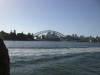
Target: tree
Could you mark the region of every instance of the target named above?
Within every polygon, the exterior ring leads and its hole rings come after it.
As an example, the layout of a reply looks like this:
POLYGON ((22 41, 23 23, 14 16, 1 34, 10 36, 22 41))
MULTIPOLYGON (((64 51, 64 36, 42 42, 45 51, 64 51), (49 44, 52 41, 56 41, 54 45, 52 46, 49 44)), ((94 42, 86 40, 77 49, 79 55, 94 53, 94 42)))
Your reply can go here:
POLYGON ((11 35, 12 33, 12 29, 10 33, 11 35))
POLYGON ((27 39, 26 35, 22 33, 19 33, 17 34, 18 40, 27 40, 27 39))
POLYGON ((15 35, 16 34, 16 30, 14 30, 15 35))
POLYGON ((31 33, 28 33, 26 36, 28 40, 33 40, 33 35, 32 37, 31 33))

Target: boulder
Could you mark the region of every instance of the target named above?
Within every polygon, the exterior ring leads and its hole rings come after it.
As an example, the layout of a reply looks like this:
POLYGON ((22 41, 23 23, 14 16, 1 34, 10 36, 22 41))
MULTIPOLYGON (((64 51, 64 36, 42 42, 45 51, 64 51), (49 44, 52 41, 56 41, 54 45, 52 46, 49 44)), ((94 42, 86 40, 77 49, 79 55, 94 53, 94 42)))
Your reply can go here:
POLYGON ((9 63, 10 65, 10 60, 8 52, 8 50, 5 45, 2 39, 0 37, 0 75, 10 75, 10 68, 9 63))

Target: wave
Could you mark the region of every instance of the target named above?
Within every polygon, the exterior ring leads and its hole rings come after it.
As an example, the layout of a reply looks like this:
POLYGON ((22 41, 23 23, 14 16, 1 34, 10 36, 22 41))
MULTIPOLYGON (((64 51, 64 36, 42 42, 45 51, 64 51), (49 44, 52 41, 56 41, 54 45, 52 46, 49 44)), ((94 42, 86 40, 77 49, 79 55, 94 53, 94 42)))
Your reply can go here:
MULTIPOLYGON (((63 60, 71 61, 75 61, 76 60, 77 62, 79 58, 81 61, 81 62, 92 61, 93 59, 97 60, 94 58, 98 58, 96 59, 100 58, 97 56, 100 56, 100 52, 93 52, 89 53, 91 52, 88 52, 84 53, 79 53, 73 54, 75 53, 72 54, 68 53, 70 54, 62 55, 56 55, 52 56, 48 55, 50 56, 40 57, 36 59, 32 56, 31 55, 30 59, 24 60, 24 59, 22 60, 18 60, 14 62, 12 62, 10 63, 14 66, 24 66, 21 64, 25 64, 23 65, 28 64, 37 64, 41 63, 50 62, 58 61, 63 62, 63 60), (89 60, 86 59, 87 57, 88 59, 89 60)), ((25 58, 27 58, 26 56, 25 58)))
POLYGON ((32 59, 29 60, 30 59, 27 60, 23 60, 25 59, 21 60, 18 60, 12 63, 13 64, 20 63, 21 64, 25 63, 23 64, 37 64, 43 62, 41 63, 46 62, 55 61, 66 58, 67 59, 73 57, 74 57, 76 56, 72 54, 70 55, 65 55, 61 56, 63 55, 54 56, 50 56, 50 55, 45 57, 41 57, 37 59, 33 59, 31 58, 33 57, 29 57, 32 59))
POLYGON ((100 61, 99 56, 100 58, 100 52, 90 52, 92 53, 86 52, 88 53, 81 53, 73 54, 75 53, 71 54, 64 55, 50 56, 42 57, 35 59, 35 57, 33 56, 28 57, 30 58, 24 57, 24 59, 22 60, 23 59, 17 60, 20 58, 16 59, 14 58, 12 59, 16 61, 14 62, 11 61, 11 71, 12 75, 24 75, 22 74, 27 75, 49 75, 47 74, 52 75, 66 75, 64 74, 73 75, 85 75, 83 74, 92 75, 99 75, 100 73, 100 61), (24 60, 25 58, 28 60, 24 60))
POLYGON ((76 53, 74 54, 79 53, 93 52, 100 52, 100 47, 92 47, 90 48, 64 48, 54 49, 56 48, 52 49, 9 49, 9 53, 10 57, 16 56, 20 57, 31 56, 42 56, 55 55, 60 55, 58 54, 62 55, 72 53, 76 53))
POLYGON ((69 48, 67 47, 8 47, 8 49, 58 49, 65 48, 69 48))
MULTIPOLYGON (((85 46, 81 47, 6 47, 9 49, 64 49, 77 48, 96 48, 94 47, 88 47, 85 46)), ((99 46, 98 48, 100 48, 99 46)))

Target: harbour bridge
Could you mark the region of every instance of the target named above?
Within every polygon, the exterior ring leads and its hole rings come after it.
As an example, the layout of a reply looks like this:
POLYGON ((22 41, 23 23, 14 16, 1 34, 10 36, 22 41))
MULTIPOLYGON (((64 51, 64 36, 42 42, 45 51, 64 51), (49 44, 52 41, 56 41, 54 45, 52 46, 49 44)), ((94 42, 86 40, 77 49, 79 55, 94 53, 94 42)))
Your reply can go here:
POLYGON ((60 39, 64 40, 65 39, 65 35, 59 32, 51 30, 43 30, 45 31, 41 31, 33 34, 35 38, 36 37, 37 39, 37 37, 42 35, 46 33, 49 33, 54 34, 60 38, 60 39))
POLYGON ((65 35, 59 32, 51 30, 44 30, 46 31, 42 31, 35 33, 34 34, 35 37, 45 33, 51 32, 49 33, 54 33, 58 36, 61 37, 65 37, 65 35))

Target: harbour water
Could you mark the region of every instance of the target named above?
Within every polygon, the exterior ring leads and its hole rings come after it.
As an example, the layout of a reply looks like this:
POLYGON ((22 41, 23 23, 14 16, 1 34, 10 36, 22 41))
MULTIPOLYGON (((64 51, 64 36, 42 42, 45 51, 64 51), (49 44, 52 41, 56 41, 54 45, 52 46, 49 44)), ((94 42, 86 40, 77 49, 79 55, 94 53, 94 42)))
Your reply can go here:
POLYGON ((10 67, 11 75, 100 75, 100 43, 95 42, 97 43, 81 42, 64 42, 58 41, 60 42, 48 41, 4 41, 6 45, 9 50, 10 60, 10 67))

